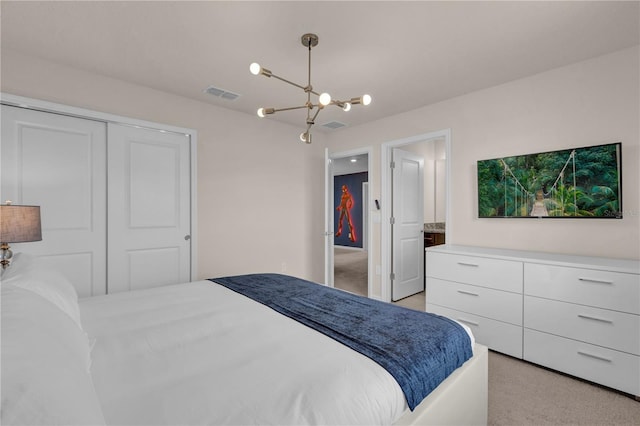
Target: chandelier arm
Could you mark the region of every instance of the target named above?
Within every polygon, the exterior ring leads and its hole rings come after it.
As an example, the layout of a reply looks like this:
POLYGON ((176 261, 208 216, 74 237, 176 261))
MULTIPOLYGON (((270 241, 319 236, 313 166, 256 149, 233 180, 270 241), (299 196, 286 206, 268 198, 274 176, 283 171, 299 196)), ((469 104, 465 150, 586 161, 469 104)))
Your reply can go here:
POLYGON ((277 112, 293 110, 305 108, 309 109, 310 108, 306 105, 302 105, 302 106, 289 107, 281 108, 277 108, 279 109, 274 108, 273 111, 274 113, 277 112))
POLYGON ((274 74, 272 74, 271 77, 273 77, 279 80, 294 86, 299 88, 303 90, 305 90, 305 87, 296 83, 292 82, 288 80, 278 76, 274 74))
POLYGON ((305 91, 307 91, 317 96, 321 95, 320 94, 313 90, 307 90, 307 87, 298 84, 290 81, 284 78, 278 76, 272 73, 270 77, 273 77, 279 80, 299 88, 305 91))
POLYGON ((316 122, 315 121, 315 120, 317 117, 322 108, 318 107, 318 108, 310 122, 308 119, 309 127, 316 122))

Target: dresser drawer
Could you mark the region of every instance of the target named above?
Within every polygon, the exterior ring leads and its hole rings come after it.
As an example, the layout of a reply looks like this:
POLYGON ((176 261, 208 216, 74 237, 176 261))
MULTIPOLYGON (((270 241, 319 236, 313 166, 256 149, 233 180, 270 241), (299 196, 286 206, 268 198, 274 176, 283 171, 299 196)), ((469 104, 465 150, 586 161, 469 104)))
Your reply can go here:
POLYGON ((633 395, 640 395, 640 357, 552 335, 531 330, 524 329, 524 359, 529 361, 629 393, 633 395))
POLYGON ((636 314, 640 314, 640 276, 633 274, 629 274, 577 268, 525 263, 524 268, 524 294, 547 298, 636 314))
POLYGON ((460 311, 467 312, 516 325, 522 325, 522 295, 498 290, 428 277, 426 281, 426 301, 430 303, 455 309, 460 311))
POLYGON ((427 303, 426 310, 430 312, 450 318, 465 324, 471 329, 476 341, 492 349, 505 354, 519 358, 522 358, 522 328, 517 326, 475 315, 440 306, 427 303))
POLYGON ((633 354, 640 355, 640 316, 585 306, 527 296, 524 297, 524 327, 594 344, 633 354))
POLYGON ((427 276, 502 290, 518 293, 522 293, 522 262, 462 255, 443 253, 427 252, 425 269, 427 276))

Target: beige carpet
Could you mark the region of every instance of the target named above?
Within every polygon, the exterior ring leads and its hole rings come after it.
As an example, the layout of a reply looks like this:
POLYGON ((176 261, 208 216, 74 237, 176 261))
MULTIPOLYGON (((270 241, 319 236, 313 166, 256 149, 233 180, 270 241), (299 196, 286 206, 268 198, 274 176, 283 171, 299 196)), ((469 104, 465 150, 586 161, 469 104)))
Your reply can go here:
POLYGON ((367 271, 368 261, 368 255, 366 251, 362 250, 345 249, 338 247, 334 247, 334 287, 360 295, 368 296, 368 275, 367 271))
POLYGON ((393 302, 394 304, 421 311, 425 311, 426 307, 425 292, 423 291, 416 294, 399 300, 395 302, 393 302))
POLYGON ((489 425, 527 426, 560 425, 640 425, 640 403, 629 397, 608 389, 571 377, 495 352, 489 352, 489 425))

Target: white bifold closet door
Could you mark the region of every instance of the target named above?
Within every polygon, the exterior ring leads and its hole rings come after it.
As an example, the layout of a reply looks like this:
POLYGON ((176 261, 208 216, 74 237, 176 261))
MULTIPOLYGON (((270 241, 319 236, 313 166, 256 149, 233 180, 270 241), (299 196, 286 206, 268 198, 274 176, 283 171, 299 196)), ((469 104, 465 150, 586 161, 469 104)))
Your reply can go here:
POLYGON ((46 258, 73 283, 80 297, 105 294, 107 286, 106 260, 106 123, 10 106, 2 105, 1 176, 1 203, 10 200, 15 204, 36 205, 41 207, 42 242, 11 244, 14 253, 23 252, 46 258))
POLYGON ((108 153, 108 261, 109 293, 132 290, 190 281, 191 244, 190 239, 190 162, 189 138, 187 135, 109 123, 108 129, 109 140, 108 153))
POLYGON ((15 204, 41 205, 43 241, 11 245, 15 252, 26 252, 46 258, 72 282, 80 297, 85 297, 190 281, 191 261, 190 141, 187 135, 153 129, 147 129, 10 106, 2 105, 1 171, 0 202, 11 199, 15 204))

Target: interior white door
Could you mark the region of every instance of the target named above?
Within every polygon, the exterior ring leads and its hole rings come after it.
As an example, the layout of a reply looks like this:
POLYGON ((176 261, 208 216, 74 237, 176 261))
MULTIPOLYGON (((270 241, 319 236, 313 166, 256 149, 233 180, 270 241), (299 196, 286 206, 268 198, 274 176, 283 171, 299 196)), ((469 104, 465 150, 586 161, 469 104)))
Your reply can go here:
POLYGON ((325 286, 334 287, 334 231, 334 219, 333 188, 333 174, 332 161, 329 156, 328 149, 325 148, 325 229, 324 233, 325 241, 325 286))
POLYGON ((191 230, 190 155, 189 135, 109 123, 108 127, 109 135, 108 158, 109 167, 108 186, 108 293, 133 290, 190 281, 191 247, 190 234, 191 230))
POLYGON ((423 237, 424 227, 424 205, 423 201, 424 193, 424 159, 414 154, 395 148, 392 153, 394 166, 392 172, 392 242, 393 246, 392 255, 392 300, 395 301, 409 296, 424 290, 424 267, 422 259, 424 255, 424 241, 423 237))
POLYGON ((43 257, 48 260, 72 282, 80 297, 106 294, 106 160, 106 124, 102 122, 10 106, 2 104, 1 177, 1 201, 12 200, 14 204, 41 205, 42 241, 12 245, 14 252, 24 252, 43 257))

